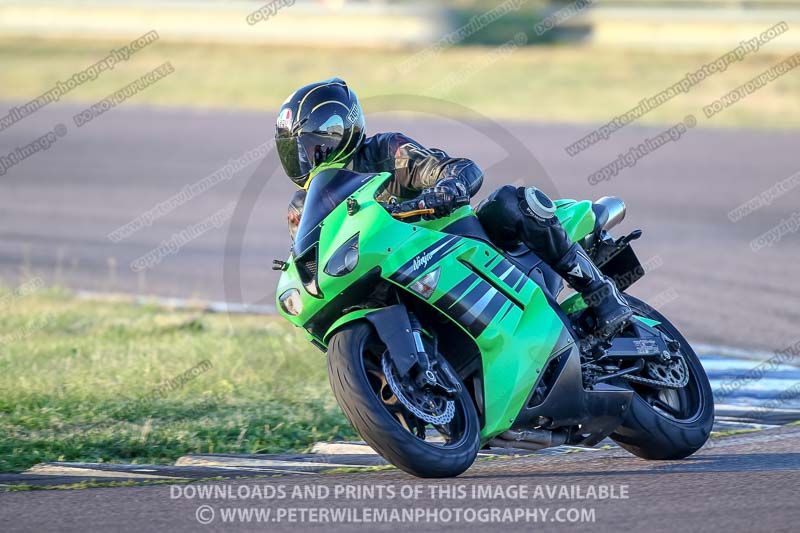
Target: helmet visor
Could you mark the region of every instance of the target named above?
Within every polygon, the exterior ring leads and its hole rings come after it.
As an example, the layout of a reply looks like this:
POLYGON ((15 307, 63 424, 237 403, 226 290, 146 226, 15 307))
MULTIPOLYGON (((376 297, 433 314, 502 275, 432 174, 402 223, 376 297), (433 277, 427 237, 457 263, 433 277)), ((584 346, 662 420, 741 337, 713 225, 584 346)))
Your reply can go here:
POLYGON ((299 186, 304 186, 312 170, 322 163, 330 160, 342 143, 343 137, 343 122, 340 116, 333 115, 320 125, 313 122, 305 124, 299 134, 290 136, 277 136, 276 141, 276 146, 282 166, 287 175, 299 186))
POLYGON ((306 156, 305 150, 301 149, 298 137, 292 136, 293 137, 276 138, 276 148, 283 168, 288 177, 299 186, 303 186, 312 168, 306 156))

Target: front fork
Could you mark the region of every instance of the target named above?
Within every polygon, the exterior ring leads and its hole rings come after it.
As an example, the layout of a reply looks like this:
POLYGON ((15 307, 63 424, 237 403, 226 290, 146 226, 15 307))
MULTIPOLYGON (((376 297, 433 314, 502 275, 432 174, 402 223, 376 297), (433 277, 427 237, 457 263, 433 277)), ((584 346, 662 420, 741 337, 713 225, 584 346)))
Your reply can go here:
POLYGON ((427 388, 440 393, 449 399, 454 398, 460 391, 458 380, 449 375, 449 367, 440 365, 435 359, 438 353, 438 342, 436 337, 431 337, 433 348, 434 360, 432 361, 426 350, 423 340, 423 327, 413 312, 409 312, 409 319, 417 353, 419 369, 414 377, 415 384, 423 389, 427 388))
POLYGON ((424 344, 422 324, 403 304, 396 304, 369 313, 365 317, 373 326, 382 342, 386 345, 389 357, 401 378, 407 378, 420 388, 435 391, 449 398, 455 397, 461 390, 457 379, 450 375, 451 371, 448 364, 440 365, 436 359, 436 339, 432 338, 434 349, 433 357, 429 356, 424 344))

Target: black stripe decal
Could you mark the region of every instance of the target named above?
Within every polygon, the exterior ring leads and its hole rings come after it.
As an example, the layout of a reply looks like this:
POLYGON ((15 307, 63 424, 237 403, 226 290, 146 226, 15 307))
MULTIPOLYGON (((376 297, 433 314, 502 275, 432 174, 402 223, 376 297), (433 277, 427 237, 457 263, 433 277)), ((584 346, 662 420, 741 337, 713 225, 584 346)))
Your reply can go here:
POLYGON ((484 268, 485 267, 489 268, 489 264, 490 265, 498 259, 501 261, 503 260, 502 256, 496 255, 491 258, 490 258, 488 262, 484 264, 484 268))
POLYGON ((524 273, 514 267, 514 270, 503 280, 507 285, 511 287, 515 287, 517 283, 521 280, 525 278, 524 273))
POLYGON ((500 319, 502 321, 508 315, 511 310, 511 309, 515 307, 514 305, 510 303, 503 314, 500 319))
POLYGON ((511 263, 504 258, 499 264, 492 268, 491 272, 500 279, 505 273, 505 278, 501 279, 507 286, 514 287, 520 279, 525 277, 523 273, 511 263))
POLYGON ((487 292, 493 288, 486 282, 482 280, 462 298, 454 303, 450 308, 448 314, 467 327, 470 325, 462 323, 465 315, 487 292))
POLYGON ((495 276, 500 277, 504 273, 512 266, 509 261, 504 258, 495 266, 491 270, 495 276))
POLYGON ((503 305, 509 301, 503 294, 498 291, 480 315, 470 324, 467 327, 473 337, 477 338, 486 328, 491 321, 496 317, 503 305))
POLYGON ((499 313, 505 304, 509 304, 506 315, 514 305, 506 296, 474 273, 470 274, 433 304, 436 308, 453 318, 475 337, 479 336, 499 313), (486 296, 489 291, 495 292, 487 304, 479 301, 486 296), (474 313, 474 307, 480 303, 485 306, 476 316, 474 313))
POLYGON ((434 306, 449 315, 450 313, 450 308, 464 295, 465 291, 477 281, 478 281, 478 277, 475 274, 471 273, 470 274, 435 302, 434 301, 434 306))
POLYGON ((401 285, 408 286, 417 276, 417 272, 423 270, 436 263, 449 253, 461 242, 458 236, 448 236, 439 240, 408 261, 388 278, 401 285))

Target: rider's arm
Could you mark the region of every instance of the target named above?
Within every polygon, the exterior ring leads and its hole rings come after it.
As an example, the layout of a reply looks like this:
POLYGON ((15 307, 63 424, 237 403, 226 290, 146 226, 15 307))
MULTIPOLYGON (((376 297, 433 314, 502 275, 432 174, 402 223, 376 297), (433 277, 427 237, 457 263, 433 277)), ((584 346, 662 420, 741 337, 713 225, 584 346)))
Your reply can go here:
POLYGON ((469 159, 461 158, 453 158, 443 151, 435 148, 426 148, 407 136, 397 133, 381 134, 383 147, 395 161, 395 174, 394 178, 395 186, 399 189, 395 194, 402 197, 407 196, 406 192, 419 192, 435 186, 444 180, 455 180, 461 184, 470 197, 474 196, 480 188, 483 180, 483 173, 479 166, 469 159))

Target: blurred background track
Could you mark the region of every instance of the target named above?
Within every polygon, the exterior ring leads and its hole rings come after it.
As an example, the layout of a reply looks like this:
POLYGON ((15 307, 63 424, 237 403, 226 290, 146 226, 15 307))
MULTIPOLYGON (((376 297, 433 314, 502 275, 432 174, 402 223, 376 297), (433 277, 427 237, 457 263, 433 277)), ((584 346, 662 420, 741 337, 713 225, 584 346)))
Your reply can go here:
MULTIPOLYGON (((288 45, 306 45, 332 47, 404 47, 431 44, 494 8, 499 17, 486 29, 469 36, 465 44, 490 44, 509 39, 519 30, 529 30, 547 17, 558 16, 559 22, 552 30, 529 36, 536 42, 571 42, 617 46, 698 49, 731 47, 761 31, 764 24, 782 20, 791 24, 800 21, 800 7, 793 0, 508 0, 495 2, 484 0, 459 0, 448 2, 424 2, 417 0, 288 0, 275 2, 267 17, 252 19, 244 26, 245 18, 254 11, 271 3, 266 0, 173 0, 165 2, 154 0, 26 0, 0 0, 0 34, 20 36, 100 38, 112 36, 133 38, 156 26, 165 39, 288 45), (279 24, 269 21, 273 17, 281 19, 279 24)), ((783 51, 794 51, 800 43, 800 35, 793 35, 776 46, 783 51)))
POLYGON ((400 1, 305 1, 272 3, 266 20, 248 25, 246 15, 267 5, 259 1, 83 1, 77 2, 0 0, 0 108, 23 105, 147 31, 156 30, 161 38, 47 106, 0 130, 0 158, 62 124, 69 130, 51 148, 17 163, 0 176, 0 277, 11 287, 32 276, 78 290, 207 299, 272 309, 277 278, 268 261, 286 256, 285 203, 293 186, 278 174, 273 153, 115 244, 107 235, 271 138, 275 108, 298 85, 334 75, 346 78, 364 102, 370 133, 394 129, 457 155, 473 158, 488 171, 483 196, 502 183, 537 184, 555 196, 594 199, 608 194, 624 197, 631 211, 625 229, 644 228, 646 237, 636 245, 643 262, 658 266, 632 292, 661 304, 691 338, 703 342, 773 350, 796 343, 796 232, 787 232, 776 245, 753 253, 750 242, 792 216, 798 192, 791 190, 737 223, 727 219, 730 211, 800 171, 795 155, 800 135, 800 76, 792 71, 707 120, 702 108, 781 61, 798 44, 798 3, 775 0, 666 0, 575 2, 461 0, 436 4, 400 1), (669 87, 733 47, 781 21, 789 21, 789 30, 611 136, 571 158, 563 148, 647 98, 669 87), (589 186, 587 176, 689 115, 697 117, 699 126, 599 186, 589 186), (205 232, 145 271, 133 272, 130 264, 176 234, 218 212, 232 201, 237 206, 230 224, 205 232), (167 61, 175 72, 78 129, 72 116, 167 61), (398 113, 409 99, 426 113, 398 113), (522 46, 498 47, 522 32, 522 46), (540 25, 556 17, 562 23, 543 33, 540 25), (508 135, 498 135, 497 124, 507 126, 508 135))

